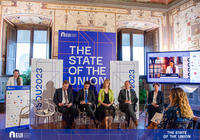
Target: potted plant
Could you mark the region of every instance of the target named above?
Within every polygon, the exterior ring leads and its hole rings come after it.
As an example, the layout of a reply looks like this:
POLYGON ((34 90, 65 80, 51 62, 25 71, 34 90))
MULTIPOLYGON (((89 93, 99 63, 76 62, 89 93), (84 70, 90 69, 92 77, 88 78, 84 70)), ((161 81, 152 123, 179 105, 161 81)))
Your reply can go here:
POLYGON ((30 85, 31 74, 31 70, 30 66, 27 70, 27 71, 24 72, 21 76, 23 80, 23 85, 30 85))

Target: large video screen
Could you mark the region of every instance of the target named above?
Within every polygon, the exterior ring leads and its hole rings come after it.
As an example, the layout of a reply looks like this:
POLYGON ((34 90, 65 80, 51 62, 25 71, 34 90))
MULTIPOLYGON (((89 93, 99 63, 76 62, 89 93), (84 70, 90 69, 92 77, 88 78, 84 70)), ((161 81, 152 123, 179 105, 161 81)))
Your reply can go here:
POLYGON ((154 82, 165 83, 172 83, 199 84, 200 82, 200 51, 186 51, 182 52, 148 52, 147 55, 147 73, 146 71, 147 77, 147 82, 150 83, 154 82))

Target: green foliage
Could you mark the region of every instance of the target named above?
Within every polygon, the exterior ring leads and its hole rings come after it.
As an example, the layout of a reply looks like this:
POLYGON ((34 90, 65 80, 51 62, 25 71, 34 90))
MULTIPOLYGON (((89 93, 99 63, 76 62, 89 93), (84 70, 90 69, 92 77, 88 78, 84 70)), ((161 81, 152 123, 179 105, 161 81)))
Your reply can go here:
POLYGON ((145 104, 146 102, 146 97, 147 99, 146 95, 146 91, 144 87, 143 90, 142 88, 139 92, 139 103, 141 104, 145 104))
POLYGON ((139 81, 139 86, 140 84, 139 89, 139 104, 145 104, 147 99, 146 94, 146 89, 145 89, 143 84, 144 84, 141 78, 139 81))
POLYGON ((21 76, 23 80, 23 85, 30 85, 31 73, 31 69, 29 68, 30 69, 26 69, 28 70, 24 72, 21 76))

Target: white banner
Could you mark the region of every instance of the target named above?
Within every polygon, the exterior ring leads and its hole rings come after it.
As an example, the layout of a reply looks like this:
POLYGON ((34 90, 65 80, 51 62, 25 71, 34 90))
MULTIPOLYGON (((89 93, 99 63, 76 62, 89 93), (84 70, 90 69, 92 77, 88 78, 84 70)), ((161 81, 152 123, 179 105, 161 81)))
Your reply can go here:
MULTIPOLYGON (((63 77, 63 60, 53 59, 32 59, 31 72, 31 102, 34 100, 38 100, 43 99, 41 100, 48 99, 53 99, 54 94, 56 89, 62 87, 63 77)), ((40 123, 45 123, 45 120, 40 119, 40 123)), ((32 109, 31 113, 32 112, 31 118, 34 117, 34 114, 32 109)), ((33 123, 32 118, 31 120, 31 124, 33 123)), ((31 106, 33 107, 33 103, 31 106)))
POLYGON ((30 86, 7 86, 6 89, 6 121, 5 128, 18 127, 25 127, 23 126, 29 127, 29 123, 30 119, 29 120, 30 106, 29 102, 30 96, 30 86))
POLYGON ((115 95, 115 103, 118 104, 118 97, 120 90, 124 88, 124 82, 127 80, 129 80, 131 84, 131 85, 135 91, 138 99, 137 108, 137 110, 136 115, 138 120, 139 118, 139 72, 138 70, 139 66, 138 61, 111 61, 110 64, 110 74, 111 88, 113 91, 115 95))

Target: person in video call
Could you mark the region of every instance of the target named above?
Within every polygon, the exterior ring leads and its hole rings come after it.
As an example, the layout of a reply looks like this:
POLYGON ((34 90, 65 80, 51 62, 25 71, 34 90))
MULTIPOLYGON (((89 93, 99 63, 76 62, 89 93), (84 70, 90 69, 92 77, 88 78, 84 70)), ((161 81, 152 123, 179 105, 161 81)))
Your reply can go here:
POLYGON ((173 74, 174 73, 179 74, 179 70, 177 65, 176 67, 173 60, 170 60, 169 65, 166 70, 166 73, 169 74, 173 74))
POLYGON ((83 112, 85 111, 86 112, 88 116, 92 117, 92 118, 94 121, 95 125, 97 125, 95 118, 95 115, 93 109, 96 102, 96 98, 93 91, 89 89, 90 85, 90 82, 89 81, 85 81, 84 86, 84 88, 79 90, 77 95, 76 98, 76 102, 78 103, 78 107, 82 113, 83 112))
POLYGON ((156 112, 161 113, 163 109, 164 103, 164 99, 163 94, 160 90, 159 92, 159 83, 155 83, 153 84, 154 90, 150 92, 149 92, 147 101, 148 103, 148 126, 150 125, 151 121, 151 120, 155 114, 156 112))
POLYGON ((115 110, 113 106, 114 100, 114 94, 112 90, 110 88, 110 80, 107 79, 105 80, 104 81, 102 90, 101 88, 98 95, 98 101, 97 116, 98 120, 100 121, 104 120, 105 125, 105 129, 111 129, 111 126, 114 115, 115 110))
POLYGON ((127 80, 124 85, 125 87, 125 89, 120 90, 120 92, 118 98, 119 106, 120 110, 126 114, 126 119, 128 123, 128 128, 130 123, 130 118, 132 119, 136 127, 138 126, 138 121, 136 117, 135 111, 135 107, 138 100, 138 99, 134 90, 132 89, 131 88, 130 82, 127 80))
POLYGON ((18 69, 15 69, 13 72, 13 77, 11 77, 8 79, 7 86, 23 86, 23 81, 21 77, 20 78, 20 73, 18 69))
POLYGON ((189 102, 187 96, 187 95, 182 88, 172 88, 170 92, 169 99, 170 100, 170 104, 164 113, 163 118, 159 125, 158 126, 159 129, 191 129, 192 127, 192 118, 194 117, 193 112, 189 104, 189 102))
POLYGON ((54 102, 57 106, 58 107, 58 111, 62 113, 63 114, 63 118, 66 123, 67 123, 66 128, 67 129, 68 129, 72 128, 72 124, 74 120, 76 110, 75 109, 73 106, 73 97, 72 90, 68 88, 69 86, 69 82, 66 80, 64 80, 62 87, 63 88, 56 89, 53 100, 54 102))

